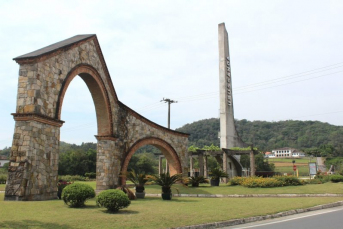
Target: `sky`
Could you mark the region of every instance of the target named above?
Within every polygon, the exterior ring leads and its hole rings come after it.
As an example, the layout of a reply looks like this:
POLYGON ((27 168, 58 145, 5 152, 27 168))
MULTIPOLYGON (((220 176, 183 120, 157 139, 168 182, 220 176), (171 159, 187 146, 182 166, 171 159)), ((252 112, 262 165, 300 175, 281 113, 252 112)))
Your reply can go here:
MULTIPOLYGON (((160 101, 165 97, 179 102, 171 105, 171 128, 174 129, 199 120, 219 117, 219 91, 218 24, 225 22, 229 37, 232 77, 234 113, 236 119, 272 121, 289 120, 316 120, 343 127, 343 1, 289 0, 284 1, 278 0, 200 1, 202 0, 174 1, 113 1, 75 1, 39 1, 35 0, 11 1, 0 0, 0 121, 0 149, 11 145, 15 122, 10 114, 15 112, 18 80, 19 65, 11 59, 79 34, 96 34, 98 39, 119 100, 131 108, 152 121, 163 126, 167 126, 168 105, 160 101)), ((66 121, 61 130, 61 140, 69 143, 96 142, 97 127, 94 105, 87 87, 80 78, 76 77, 68 88, 62 108, 62 120, 66 121)))

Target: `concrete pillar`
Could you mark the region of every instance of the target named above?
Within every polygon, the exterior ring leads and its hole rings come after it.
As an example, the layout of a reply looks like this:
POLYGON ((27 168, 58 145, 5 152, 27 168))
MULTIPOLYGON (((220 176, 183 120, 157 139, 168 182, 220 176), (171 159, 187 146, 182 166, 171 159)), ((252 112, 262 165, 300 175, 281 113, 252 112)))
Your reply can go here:
POLYGON ((250 171, 251 176, 255 176, 255 159, 253 151, 251 151, 250 154, 250 170, 251 172, 250 171))
POLYGON ((204 159, 203 154, 199 154, 198 156, 199 170, 199 176, 204 176, 204 159))
POLYGON ((204 177, 207 178, 208 176, 208 172, 207 159, 207 155, 205 155, 203 159, 204 159, 204 167, 203 165, 204 171, 204 177))
MULTIPOLYGON (((227 159, 228 157, 227 158, 227 153, 223 152, 223 171, 226 173, 228 173, 227 159)), ((223 178, 224 183, 225 183, 229 182, 227 180, 227 178, 223 178)))
POLYGON ((194 176, 193 171, 193 157, 191 154, 190 159, 190 175, 191 177, 194 176))
POLYGON ((169 173, 169 167, 167 159, 166 160, 166 168, 165 173, 169 173))
POLYGON ((162 174, 163 172, 162 160, 163 156, 161 154, 159 157, 159 174, 162 174))

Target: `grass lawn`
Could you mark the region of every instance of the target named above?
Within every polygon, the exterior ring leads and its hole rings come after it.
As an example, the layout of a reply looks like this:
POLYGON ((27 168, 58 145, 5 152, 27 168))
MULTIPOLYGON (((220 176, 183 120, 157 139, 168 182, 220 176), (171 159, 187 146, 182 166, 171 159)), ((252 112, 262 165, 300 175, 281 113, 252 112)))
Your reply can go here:
MULTIPOLYGON (((295 164, 297 167, 299 171, 299 176, 308 176, 309 172, 309 166, 308 168, 309 158, 269 158, 268 161, 275 164, 275 172, 279 172, 283 174, 285 173, 292 174, 293 174, 293 165, 292 161, 295 160, 295 164)), ((314 161, 313 159, 312 162, 314 161)))
POLYGON ((253 198, 178 198, 174 197, 171 201, 164 201, 160 198, 149 198, 132 201, 131 205, 128 208, 121 210, 116 214, 108 214, 105 209, 96 207, 94 199, 88 201, 85 208, 77 209, 67 207, 61 200, 22 202, 17 202, 3 201, 4 194, 0 193, 0 228, 98 228, 162 228, 183 226, 196 224, 213 222, 275 213, 292 209, 304 208, 321 204, 339 201, 343 200, 343 198, 253 198))
MULTIPOLYGON (((197 188, 189 187, 185 187, 181 185, 177 184, 173 186, 172 191, 175 195, 179 192, 174 188, 178 188, 180 194, 235 194, 321 194, 325 193, 338 194, 343 194, 343 183, 333 183, 329 182, 324 184, 317 184, 297 186, 292 186, 269 188, 248 188, 240 186, 229 186, 222 184, 218 187, 212 187, 207 184, 202 184, 197 188)), ((161 187, 157 185, 145 185, 145 189, 146 193, 151 194, 161 194, 161 187)), ((91 181, 87 182, 79 182, 87 184, 91 186, 95 189, 95 181, 91 181)))
MULTIPOLYGON (((208 185, 201 185, 199 188, 185 187, 179 185, 172 186, 179 190, 179 193, 186 194, 239 194, 317 194, 326 193, 339 194, 343 194, 343 183, 327 183, 323 184, 313 185, 292 186, 269 188, 248 188, 240 186, 228 186, 223 184, 218 187, 212 187, 208 185)), ((146 193, 150 193, 155 194, 161 193, 161 187, 156 185, 149 185, 145 187, 146 193)), ((178 192, 174 189, 171 190, 175 194, 178 192)))
MULTIPOLYGON (((292 163, 293 159, 294 161, 295 159, 296 163, 307 163, 309 162, 309 158, 307 157, 303 158, 268 158, 268 161, 271 162, 287 162, 292 163)), ((312 159, 312 162, 316 161, 314 160, 316 159, 312 159)))
MULTIPOLYGON (((197 188, 190 187, 186 187, 177 184, 173 186, 172 191, 175 195, 179 192, 174 188, 178 188, 180 194, 221 194, 225 195, 232 194, 321 194, 325 193, 338 194, 343 194, 343 183, 335 183, 327 182, 329 183, 322 184, 295 186, 280 187, 270 188, 248 188, 240 186, 229 186, 222 184, 218 187, 212 187, 208 184, 204 184, 197 188)), ((153 194, 161 194, 161 187, 157 185, 146 185, 145 187, 146 193, 153 194)), ((95 189, 96 185, 96 181, 80 182, 78 183, 84 183, 89 185, 95 189)), ((5 191, 5 185, 0 183, 0 191, 5 191)))
MULTIPOLYGON (((294 174, 293 167, 294 166, 276 166, 275 168, 275 172, 279 172, 283 174, 285 173, 290 174, 294 174)), ((299 176, 305 176, 309 177, 309 168, 306 164, 306 166, 299 166, 298 164, 297 168, 299 172, 299 176)))

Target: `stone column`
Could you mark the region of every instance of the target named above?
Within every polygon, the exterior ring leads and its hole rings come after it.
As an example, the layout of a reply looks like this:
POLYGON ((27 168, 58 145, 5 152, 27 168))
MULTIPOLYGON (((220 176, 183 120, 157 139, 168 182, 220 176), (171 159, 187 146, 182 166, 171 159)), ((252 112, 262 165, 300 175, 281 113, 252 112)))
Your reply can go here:
POLYGON ((14 119, 16 120, 12 146, 11 149, 10 160, 7 183, 5 193, 5 200, 44 200, 57 199, 58 160, 59 152, 59 141, 61 121, 56 121, 40 116, 40 120, 35 114, 15 114, 14 119))
POLYGON ((250 173, 251 175, 249 176, 255 176, 255 159, 253 151, 251 151, 250 154, 250 173))
POLYGON ((207 155, 205 155, 204 158, 204 167, 203 165, 204 171, 204 177, 207 178, 208 176, 208 172, 207 159, 207 155))
POLYGON ((165 173, 169 173, 169 167, 167 159, 166 160, 166 169, 165 173))
POLYGON ((102 140, 98 137, 97 150, 96 175, 96 190, 97 192, 108 189, 116 188, 118 185, 120 169, 120 159, 121 155, 119 151, 116 146, 116 142, 112 140, 102 140))
POLYGON ((159 174, 162 174, 163 172, 162 160, 163 156, 161 155, 159 155, 159 174))
MULTIPOLYGON (((226 173, 228 173, 227 159, 228 157, 227 158, 227 153, 223 152, 223 171, 226 173)), ((227 178, 223 178, 224 183, 227 183, 228 181, 228 179, 227 178)))
POLYGON ((204 159, 203 154, 199 154, 198 156, 199 170, 199 176, 204 176, 204 159))
POLYGON ((193 157, 191 154, 190 159, 190 177, 194 176, 193 171, 193 157))

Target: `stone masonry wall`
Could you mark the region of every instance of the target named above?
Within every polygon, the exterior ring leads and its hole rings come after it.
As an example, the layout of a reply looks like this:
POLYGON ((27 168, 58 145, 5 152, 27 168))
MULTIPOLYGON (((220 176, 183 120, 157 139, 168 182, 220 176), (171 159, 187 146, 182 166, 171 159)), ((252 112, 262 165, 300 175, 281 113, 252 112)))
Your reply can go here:
MULTIPOLYGON (((89 65, 96 69, 103 81, 108 92, 111 92, 111 86, 112 84, 106 76, 105 72, 97 51, 95 42, 92 39, 78 46, 39 62, 31 64, 20 64, 18 91, 16 113, 33 113, 45 115, 55 119, 58 97, 64 81, 69 72, 78 65, 83 64, 89 65)), ((117 111, 115 99, 113 94, 109 93, 109 98, 113 113, 112 118, 115 119, 117 111)), ((115 124, 112 128, 116 128, 115 124)))
MULTIPOLYGON (((122 148, 123 152, 127 152, 123 156, 123 161, 127 155, 129 149, 138 141, 144 138, 150 138, 148 137, 162 139, 173 147, 177 154, 180 160, 182 170, 186 175, 188 171, 188 152, 187 148, 188 144, 188 140, 187 136, 173 132, 167 129, 163 128, 157 128, 153 126, 138 115, 133 112, 128 112, 126 119, 127 133, 125 135, 126 140, 124 145, 122 148)), ((125 108, 121 107, 120 113, 125 112, 125 108)), ((120 129, 120 127, 117 128, 120 129)))
POLYGON ((57 199, 57 189, 58 161, 59 131, 59 127, 49 125, 34 121, 17 121, 15 125, 15 133, 13 138, 13 142, 11 150, 10 162, 7 186, 6 187, 5 199, 9 199, 14 198, 26 200, 36 200, 57 199))
POLYGON ((97 191, 104 190, 118 186, 118 176, 120 172, 121 153, 119 151, 115 141, 107 140, 99 140, 97 144, 97 155, 96 172, 97 176, 96 183, 96 187, 97 191))

